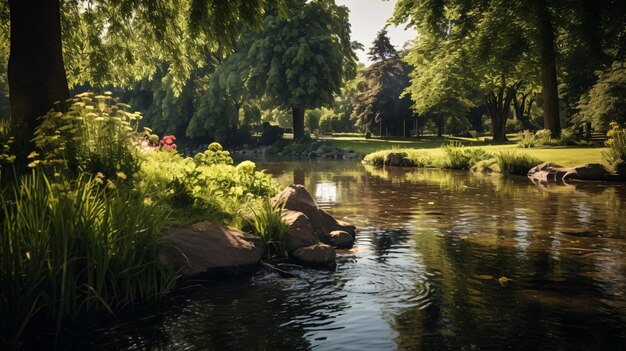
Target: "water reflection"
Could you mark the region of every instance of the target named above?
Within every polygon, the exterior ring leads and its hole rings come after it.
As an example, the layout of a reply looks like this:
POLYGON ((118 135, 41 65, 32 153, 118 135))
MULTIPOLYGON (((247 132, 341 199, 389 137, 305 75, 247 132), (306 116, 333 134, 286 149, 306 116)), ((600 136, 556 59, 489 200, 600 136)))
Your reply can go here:
POLYGON ((466 173, 435 170, 383 170, 348 162, 259 164, 284 185, 295 182, 304 183, 320 204, 339 218, 346 219, 359 227, 355 249, 339 253, 337 273, 300 270, 296 279, 259 275, 250 280, 206 284, 177 299, 158 313, 140 313, 98 332, 89 345, 104 347, 235 349, 352 349, 357 350, 414 349, 621 349, 626 341, 626 214, 624 210, 626 191, 623 186, 591 185, 535 186, 523 178, 505 178, 493 176, 470 176, 466 173), (501 277, 509 278, 505 287, 497 281, 501 277))

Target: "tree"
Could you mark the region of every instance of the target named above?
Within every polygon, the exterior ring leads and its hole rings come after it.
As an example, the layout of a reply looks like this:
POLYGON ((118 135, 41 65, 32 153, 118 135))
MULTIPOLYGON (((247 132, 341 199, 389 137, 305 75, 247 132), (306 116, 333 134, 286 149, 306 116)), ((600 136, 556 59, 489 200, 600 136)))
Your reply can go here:
MULTIPOLYGON (((8 66, 8 75, 12 124, 30 134, 37 124, 37 117, 44 114, 57 102, 63 102, 70 96, 64 56, 70 58, 68 68, 78 80, 88 80, 101 83, 113 80, 117 83, 131 82, 138 77, 151 75, 156 64, 164 59, 172 64, 172 70, 185 77, 191 70, 189 56, 197 56, 206 48, 213 50, 225 50, 234 42, 243 22, 254 24, 261 20, 265 1, 180 0, 175 2, 165 1, 105 0, 85 2, 78 0, 34 0, 30 1, 8 0, 8 10, 10 17, 10 54, 8 66)), ((0 15, 7 13, 6 1, 0 4, 0 15)))
POLYGON ((402 61, 398 53, 389 41, 386 30, 381 30, 374 41, 368 55, 373 62, 371 66, 362 71, 363 81, 359 88, 359 93, 355 96, 353 113, 357 119, 357 124, 371 130, 378 126, 379 135, 383 135, 383 124, 388 134, 406 136, 411 126, 407 129, 406 123, 412 116, 410 95, 403 95, 403 91, 409 86, 409 66, 402 61))
POLYGON ((249 33, 250 38, 245 40, 246 44, 238 54, 230 57, 227 61, 239 61, 238 67, 244 70, 240 74, 251 97, 264 98, 274 107, 291 109, 293 122, 294 138, 298 139, 304 137, 304 115, 306 109, 330 106, 334 100, 334 95, 340 93, 343 79, 349 79, 355 75, 356 57, 353 50, 356 46, 350 40, 350 25, 348 21, 348 9, 343 6, 337 6, 333 0, 288 0, 289 19, 284 18, 273 12, 267 13, 261 32, 249 33))
POLYGON ((579 111, 575 118, 578 123, 590 122, 595 129, 605 131, 609 129, 610 122, 615 121, 622 125, 626 125, 626 61, 617 61, 608 69, 598 73, 598 82, 580 99, 579 111))

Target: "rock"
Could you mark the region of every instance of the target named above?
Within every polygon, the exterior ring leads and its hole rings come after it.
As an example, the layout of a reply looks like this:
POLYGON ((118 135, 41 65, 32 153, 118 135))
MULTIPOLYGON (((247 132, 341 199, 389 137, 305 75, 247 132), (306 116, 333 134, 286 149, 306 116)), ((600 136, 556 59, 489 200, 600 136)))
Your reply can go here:
POLYGON ((314 234, 317 240, 325 243, 332 244, 331 240, 330 233, 338 230, 346 232, 354 239, 355 235, 356 227, 347 223, 338 220, 324 210, 319 208, 304 186, 300 185, 290 185, 279 194, 272 199, 272 204, 283 203, 284 207, 283 211, 296 211, 304 214, 309 221, 314 234))
POLYGON ((605 176, 609 173, 608 172, 603 165, 596 163, 589 163, 581 166, 577 166, 572 169, 565 174, 562 179, 565 180, 577 179, 580 180, 605 180, 605 176))
POLYGON ((289 210, 282 210, 282 218, 288 225, 286 236, 286 244, 288 252, 290 252, 299 248, 316 244, 318 240, 311 226, 311 224, 307 216, 301 212, 289 210))
POLYGON ((320 215, 320 220, 323 228, 326 233, 329 233, 337 230, 344 231, 348 233, 354 238, 356 234, 356 227, 343 221, 335 219, 335 218, 323 209, 319 209, 320 215))
POLYGON ((412 162, 407 158, 407 153, 403 152, 399 153, 391 153, 387 154, 384 161, 384 165, 387 166, 411 166, 412 162))
POLYGON ((561 181, 564 175, 572 169, 566 168, 554 163, 550 162, 546 162, 541 164, 530 169, 527 176, 533 180, 542 182, 555 181, 561 181))
POLYGON ((317 244, 300 248, 292 252, 289 257, 291 261, 306 267, 333 270, 336 268, 336 255, 335 251, 331 246, 324 244, 317 244))
POLYGON ((173 269, 179 272, 185 277, 190 277, 200 275, 238 275, 252 273, 258 269, 264 250, 262 241, 258 237, 244 233, 239 230, 207 222, 201 222, 193 225, 191 229, 179 228, 169 228, 163 231, 167 241, 160 254, 164 262, 173 269))
POLYGON ((617 174, 622 180, 626 180, 626 162, 620 161, 618 163, 614 164, 615 170, 617 174))
POLYGON ((529 170, 528 177, 535 182, 555 182, 571 180, 584 180, 607 181, 613 181, 620 180, 621 175, 608 172, 603 165, 595 163, 590 163, 575 167, 568 168, 560 166, 550 162, 546 162, 529 170))
POLYGON ((330 232, 329 236, 330 238, 330 245, 336 248, 341 249, 347 249, 352 247, 354 243, 354 237, 346 231, 338 230, 330 232))
POLYGON ((344 160, 345 159, 353 159, 357 158, 357 154, 354 152, 351 151, 346 153, 343 155, 344 160))
POLYGON ((314 151, 313 151, 309 153, 308 156, 310 158, 317 158, 318 156, 318 154, 314 151))

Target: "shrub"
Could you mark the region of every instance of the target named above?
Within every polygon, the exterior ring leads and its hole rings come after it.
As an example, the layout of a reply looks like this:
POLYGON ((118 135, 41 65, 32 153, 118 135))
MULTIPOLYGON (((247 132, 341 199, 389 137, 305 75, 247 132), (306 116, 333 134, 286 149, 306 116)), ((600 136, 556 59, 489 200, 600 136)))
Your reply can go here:
POLYGON ((442 148, 447 157, 447 160, 440 161, 442 167, 454 169, 469 169, 478 162, 487 159, 492 158, 490 154, 482 149, 467 148, 460 143, 457 142, 442 146, 442 148))
POLYGON ((188 217, 180 218, 184 223, 195 220, 190 214, 201 216, 206 220, 225 222, 238 226, 242 223, 242 210, 248 207, 250 203, 265 197, 272 196, 277 192, 277 188, 269 175, 255 170, 254 162, 246 161, 237 166, 233 166, 233 161, 228 152, 222 149, 221 145, 217 143, 212 143, 205 152, 197 154, 194 158, 184 157, 175 152, 146 152, 141 174, 146 181, 147 192, 156 198, 161 199, 175 210, 174 217, 188 217))
POLYGON ((622 128, 615 122, 611 122, 610 125, 611 129, 607 133, 607 141, 605 142, 607 149, 602 152, 603 158, 605 162, 614 167, 619 163, 626 162, 626 129, 622 128))
POLYGON ((216 142, 212 142, 208 147, 207 150, 202 153, 196 154, 193 159, 197 166, 205 165, 206 166, 216 164, 225 164, 229 165, 233 164, 233 160, 229 152, 223 149, 222 145, 216 142))
POLYGON ((551 130, 546 129, 542 129, 544 130, 538 130, 535 135, 537 143, 540 145, 550 145, 553 143, 551 130))
POLYGON ((84 311, 107 311, 111 313, 134 301, 150 299, 167 291, 172 287, 176 277, 161 262, 158 256, 161 238, 159 232, 167 217, 160 206, 145 200, 145 194, 127 189, 106 190, 101 186, 103 178, 80 175, 75 182, 58 177, 54 180, 47 177, 39 170, 14 182, 0 197, 3 214, 0 223, 0 331, 5 340, 19 339, 34 318, 56 321, 57 332, 66 319, 77 320, 84 311))
POLYGON ((521 154, 513 152, 499 152, 494 155, 498 167, 502 173, 513 175, 527 175, 529 170, 533 167, 541 163, 541 161, 533 157, 526 154, 521 154))
POLYGON ((572 128, 565 128, 561 130, 561 134, 558 140, 558 145, 563 146, 565 146, 576 145, 577 143, 575 136, 575 134, 572 128))
POLYGON ((536 146, 537 142, 537 138, 533 133, 528 130, 524 130, 523 132, 518 133, 519 136, 518 147, 525 148, 531 148, 536 146))
POLYGON ((263 130, 259 142, 262 145, 271 145, 279 141, 283 138, 284 133, 284 129, 278 126, 274 126, 269 124, 268 122, 264 122, 262 126, 263 130))
POLYGON ((54 110, 45 115, 41 123, 37 128, 33 140, 40 153, 31 153, 32 161, 29 166, 34 167, 40 165, 54 172, 68 170, 76 174, 83 172, 94 174, 101 172, 107 179, 115 179, 117 174, 121 173, 130 179, 140 169, 140 160, 137 147, 140 137, 136 130, 141 116, 138 112, 128 112, 129 106, 119 102, 108 93, 98 95, 88 92, 77 95, 72 101, 68 111, 64 113, 54 110))

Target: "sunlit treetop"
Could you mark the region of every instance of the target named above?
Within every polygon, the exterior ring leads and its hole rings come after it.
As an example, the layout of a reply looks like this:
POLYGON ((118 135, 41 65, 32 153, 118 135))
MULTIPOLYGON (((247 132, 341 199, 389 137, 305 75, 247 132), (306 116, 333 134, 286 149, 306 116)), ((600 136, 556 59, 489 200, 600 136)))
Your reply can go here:
MULTIPOLYGON (((225 56, 232 49, 243 26, 258 27, 262 22, 267 4, 281 1, 251 0, 150 0, 62 0, 61 7, 64 59, 70 87, 87 83, 95 87, 107 85, 128 86, 139 78, 151 77, 162 62, 167 63, 172 85, 179 92, 194 67, 210 64, 213 57, 225 56)), ((4 1, 0 5, 0 44, 9 37, 8 2, 4 1)))

